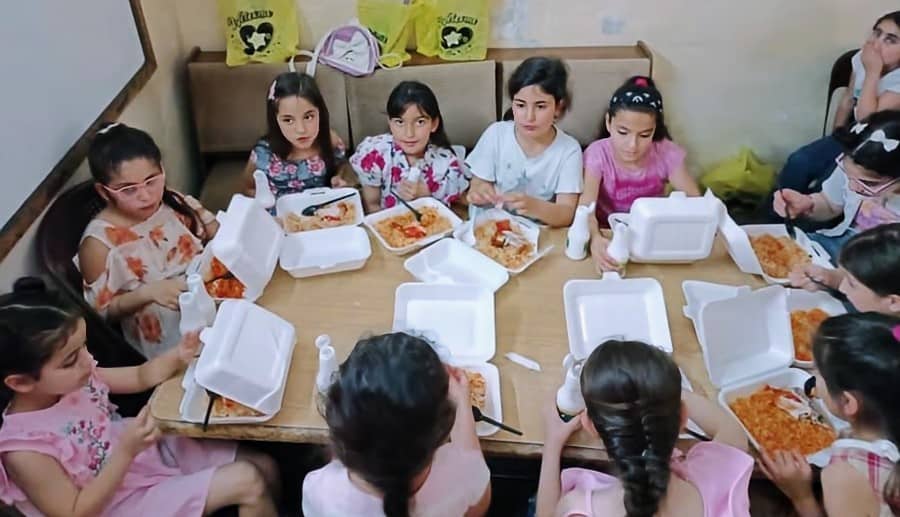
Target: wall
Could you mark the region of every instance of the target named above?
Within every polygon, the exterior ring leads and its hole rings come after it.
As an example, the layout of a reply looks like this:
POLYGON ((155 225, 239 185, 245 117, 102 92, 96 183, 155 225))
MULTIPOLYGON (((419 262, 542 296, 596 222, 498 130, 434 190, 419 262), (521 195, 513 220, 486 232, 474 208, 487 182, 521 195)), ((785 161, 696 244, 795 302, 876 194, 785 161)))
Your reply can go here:
MULTIPOLYGON (((863 2, 840 0, 757 0, 752 2, 733 0, 647 0, 628 2, 585 0, 490 0, 494 16, 493 47, 629 44, 639 39, 647 41, 657 56, 655 75, 667 101, 667 116, 676 138, 688 148, 693 166, 697 170, 735 152, 740 145, 749 145, 767 160, 780 163, 791 150, 821 134, 828 77, 833 60, 844 50, 860 46, 877 16, 897 8, 896 0, 867 0, 863 2)), ((185 43, 211 50, 224 48, 215 0, 178 2, 178 15, 185 43)), ((355 16, 355 0, 297 1, 302 45, 310 49, 326 30, 355 16)))
MULTIPOLYGON (((142 4, 152 44, 157 58, 158 68, 149 81, 120 117, 121 122, 146 130, 152 135, 163 152, 169 186, 189 192, 195 188, 196 178, 186 107, 186 97, 182 85, 184 62, 191 47, 182 40, 175 8, 176 0, 144 0, 142 4)), ((37 274, 40 270, 35 245, 35 236, 39 220, 28 231, 0 265, 0 292, 7 292, 16 278, 25 275, 37 274)), ((65 188, 90 177, 86 164, 81 165, 65 188)), ((62 45, 67 35, 60 35, 62 45)))

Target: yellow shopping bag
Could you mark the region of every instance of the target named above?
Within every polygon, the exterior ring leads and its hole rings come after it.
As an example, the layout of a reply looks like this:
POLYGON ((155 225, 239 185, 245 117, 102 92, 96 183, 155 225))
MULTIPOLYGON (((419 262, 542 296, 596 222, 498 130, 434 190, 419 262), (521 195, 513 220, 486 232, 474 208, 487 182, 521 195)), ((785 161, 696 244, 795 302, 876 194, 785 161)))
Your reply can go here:
POLYGON ((428 56, 437 56, 445 60, 480 60, 486 58, 490 29, 488 0, 422 0, 422 10, 416 20, 416 40, 418 53, 428 56))
POLYGON ((406 46, 409 39, 413 20, 418 14, 421 0, 357 0, 357 14, 360 24, 368 28, 378 42, 380 49, 380 63, 386 67, 397 67, 411 57, 406 50, 406 46))
POLYGON ((226 62, 228 66, 235 66, 253 62, 283 62, 295 54, 299 44, 299 34, 297 21, 295 0, 217 0, 226 36, 226 62))
POLYGON ((721 199, 728 199, 738 197, 763 198, 771 191, 775 180, 775 171, 773 166, 761 162, 749 148, 743 147, 737 155, 722 162, 709 171, 700 178, 701 185, 712 190, 721 199))

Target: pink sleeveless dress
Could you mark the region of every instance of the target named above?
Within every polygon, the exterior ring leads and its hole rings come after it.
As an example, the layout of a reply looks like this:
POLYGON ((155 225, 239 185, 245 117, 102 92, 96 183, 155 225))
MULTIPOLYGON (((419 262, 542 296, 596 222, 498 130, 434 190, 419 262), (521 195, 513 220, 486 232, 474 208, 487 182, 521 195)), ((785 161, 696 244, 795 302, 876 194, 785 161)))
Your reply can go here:
MULTIPOLYGON (((752 473, 754 461, 749 455, 733 447, 715 442, 702 442, 695 445, 684 455, 676 451, 670 466, 673 473, 697 488, 702 498, 704 509, 703 517, 749 517, 749 481, 752 473)), ((614 489, 621 483, 614 476, 582 468, 569 468, 561 472, 561 487, 563 495, 575 490, 583 494, 574 507, 568 508, 565 515, 579 515, 595 516, 592 506, 592 498, 595 493, 614 489)))
MULTIPOLYGON (((115 449, 126 422, 115 411, 115 406, 108 400, 108 388, 96 374, 96 368, 87 386, 64 396, 54 405, 43 410, 4 415, 0 435, 0 454, 12 451, 34 451, 55 458, 75 485, 80 489, 98 475, 111 452, 115 449)), ((202 516, 211 479, 216 468, 235 461, 236 442, 220 441, 204 441, 167 435, 155 445, 146 449, 135 457, 102 516, 164 516, 183 517, 202 516)), ((9 477, 0 462, 0 498, 6 505, 13 505, 27 517, 43 515, 9 477)))

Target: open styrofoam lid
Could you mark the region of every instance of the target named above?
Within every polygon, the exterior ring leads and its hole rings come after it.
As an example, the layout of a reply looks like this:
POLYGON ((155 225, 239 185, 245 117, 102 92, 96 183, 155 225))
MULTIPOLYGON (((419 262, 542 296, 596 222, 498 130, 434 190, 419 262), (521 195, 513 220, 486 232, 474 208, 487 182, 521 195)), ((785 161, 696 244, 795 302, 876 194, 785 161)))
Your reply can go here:
POLYGON ((494 301, 493 292, 485 286, 444 284, 404 283, 396 288, 393 327, 393 331, 404 331, 431 339, 449 352, 451 362, 458 364, 471 364, 489 361, 494 355, 496 350, 494 301))
POLYGON ((421 281, 427 283, 443 283, 469 285, 482 285, 495 292, 510 279, 508 272, 499 264, 456 239, 442 239, 406 260, 404 266, 411 274, 421 281))
POLYGON ((204 345, 195 368, 195 378, 198 384, 209 390, 266 414, 271 414, 279 409, 281 401, 276 397, 287 376, 295 340, 295 330, 293 325, 267 310, 244 300, 225 300, 220 306, 213 326, 202 331, 200 337, 204 345))
POLYGON ((563 292, 567 331, 570 350, 575 359, 586 359, 597 346, 610 339, 643 341, 670 353, 673 349, 662 288, 657 280, 649 278, 621 279, 616 273, 606 273, 601 280, 570 280, 565 284, 563 292))
POLYGON ((350 195, 345 201, 353 205, 355 209, 355 216, 352 225, 358 225, 362 223, 364 218, 364 212, 361 197, 358 190, 349 188, 319 188, 307 189, 301 192, 282 196, 276 202, 276 216, 283 218, 292 213, 300 214, 307 207, 350 195))
POLYGON ((779 286, 772 286, 729 298, 708 302, 700 308, 696 324, 698 328, 698 338, 702 341, 703 355, 711 382, 719 388, 791 366, 794 356, 793 342, 785 288, 779 286))
POLYGON ((222 212, 217 216, 220 226, 215 236, 209 244, 212 252, 238 280, 244 284, 248 291, 257 294, 261 293, 271 278, 278 260, 282 241, 284 234, 282 229, 271 215, 253 199, 239 194, 233 196, 226 212, 222 212))

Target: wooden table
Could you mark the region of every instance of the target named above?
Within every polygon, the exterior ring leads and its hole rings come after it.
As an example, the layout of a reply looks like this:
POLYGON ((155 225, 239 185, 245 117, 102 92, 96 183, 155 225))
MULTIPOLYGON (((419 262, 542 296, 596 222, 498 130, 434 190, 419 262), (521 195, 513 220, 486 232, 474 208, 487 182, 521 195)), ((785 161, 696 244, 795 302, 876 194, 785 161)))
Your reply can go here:
MULTIPOLYGON (((340 361, 347 356, 359 337, 366 333, 382 333, 391 331, 395 289, 400 283, 416 281, 403 267, 404 257, 391 256, 372 238, 372 256, 362 270, 297 280, 278 268, 259 303, 297 326, 297 340, 281 412, 268 422, 251 425, 214 425, 204 433, 199 425, 181 421, 178 409, 183 393, 180 375, 159 386, 151 399, 151 411, 163 431, 196 437, 312 443, 327 443, 327 430, 316 408, 314 393, 317 356, 314 340, 319 334, 330 334, 340 361)), ((590 259, 575 263, 564 256, 565 230, 543 230, 541 244, 553 243, 556 248, 520 275, 511 278, 495 296, 497 352, 492 361, 500 370, 504 422, 525 432, 521 437, 502 431, 481 440, 484 452, 504 455, 539 456, 543 440, 542 410, 563 380, 562 359, 569 350, 562 295, 564 282, 574 278, 598 279, 590 259), (542 372, 530 371, 507 360, 503 355, 511 350, 539 361, 542 372)), ((628 265, 627 278, 655 277, 663 286, 675 358, 697 391, 713 397, 715 390, 708 381, 699 346, 690 321, 683 316, 682 281, 692 279, 737 285, 762 286, 762 280, 740 272, 719 240, 708 260, 688 265, 628 265)), ((564 453, 565 457, 597 460, 605 458, 599 444, 582 431, 573 437, 564 453)))

